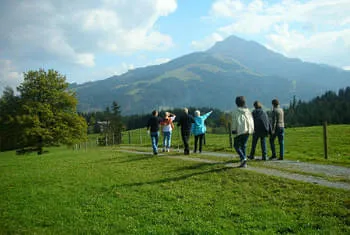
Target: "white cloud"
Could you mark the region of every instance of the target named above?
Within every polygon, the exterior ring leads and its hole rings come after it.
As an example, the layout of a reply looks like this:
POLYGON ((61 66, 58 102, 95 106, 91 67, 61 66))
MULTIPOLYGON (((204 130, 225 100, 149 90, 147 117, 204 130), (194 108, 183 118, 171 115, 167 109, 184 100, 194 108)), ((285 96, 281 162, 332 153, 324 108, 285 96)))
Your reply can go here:
POLYGON ((207 37, 202 40, 196 41, 192 41, 192 43, 191 44, 194 49, 199 50, 203 50, 207 49, 215 44, 216 42, 224 40, 223 39, 223 37, 218 33, 213 33, 213 34, 207 37))
POLYGON ((171 59, 167 58, 159 58, 155 60, 153 64, 156 65, 157 65, 169 62, 171 59))
POLYGON ((241 1, 237 0, 231 1, 233 0, 220 0, 214 2, 211 9, 211 14, 215 17, 235 17, 236 14, 244 10, 245 6, 244 5, 241 1))
POLYGON ((75 64, 91 67, 95 65, 95 58, 96 54, 104 51, 116 53, 132 53, 142 50, 165 50, 173 45, 171 37, 158 31, 155 27, 157 20, 161 17, 169 15, 177 9, 177 0, 135 0, 131 1, 121 0, 94 0, 58 1, 50 0, 14 1, 6 0, 1 2, 0 15, 0 44, 3 49, 0 53, 0 59, 23 60, 23 59, 42 62, 52 61, 56 63, 75 64))
POLYGON ((113 1, 107 0, 99 9, 87 9, 78 13, 73 17, 83 25, 83 31, 96 37, 97 45, 104 50, 122 54, 135 52, 141 50, 163 50, 173 46, 172 38, 168 35, 163 34, 157 31, 154 27, 157 20, 162 16, 166 16, 176 10, 177 5, 175 0, 143 0, 133 1, 132 4, 128 1, 113 1))
POLYGON ((314 62, 327 63, 340 67, 347 66, 350 62, 350 45, 349 30, 350 20, 348 12, 350 12, 350 4, 349 0, 311 0, 307 1, 295 0, 284 0, 280 2, 274 2, 259 0, 250 1, 230 0, 217 0, 213 3, 209 13, 209 18, 218 22, 225 22, 216 31, 225 37, 234 34, 244 35, 248 38, 253 37, 264 38, 268 41, 260 42, 265 44, 270 48, 291 57, 298 57, 302 59, 314 62))
POLYGON ((291 57, 298 57, 311 62, 320 62, 342 67, 350 63, 350 29, 347 29, 339 31, 335 31, 323 32, 309 36, 303 34, 289 29, 288 25, 284 24, 282 28, 276 29, 276 33, 271 34, 267 37, 268 41, 268 46, 282 53, 291 57))
POLYGON ((23 81, 23 76, 21 73, 17 72, 17 69, 15 68, 10 60, 0 60, 0 96, 1 96, 4 89, 6 86, 13 88, 15 92, 16 91, 16 87, 23 81))
POLYGON ((344 66, 343 69, 345 70, 349 70, 350 72, 350 65, 348 66, 344 66))

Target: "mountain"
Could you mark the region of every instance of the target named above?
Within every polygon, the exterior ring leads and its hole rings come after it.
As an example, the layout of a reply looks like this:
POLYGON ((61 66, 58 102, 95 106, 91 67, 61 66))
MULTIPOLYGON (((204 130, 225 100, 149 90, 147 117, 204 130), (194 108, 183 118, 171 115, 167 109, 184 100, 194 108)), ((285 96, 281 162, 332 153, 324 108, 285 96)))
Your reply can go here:
POLYGON ((76 91, 79 103, 78 110, 85 111, 103 110, 115 101, 121 105, 122 115, 148 113, 157 108, 169 108, 189 106, 196 107, 212 107, 224 110, 230 110, 235 107, 234 98, 239 95, 246 96, 249 108, 255 100, 259 100, 268 108, 272 99, 277 97, 283 104, 289 104, 295 95, 297 99, 308 100, 329 90, 336 90, 350 85, 350 72, 329 66, 304 62, 298 59, 287 58, 280 54, 274 52, 255 42, 243 40, 232 35, 225 40, 217 43, 207 51, 192 53, 175 59, 165 64, 135 69, 121 75, 108 78, 103 80, 81 84, 71 84, 70 88, 76 91))

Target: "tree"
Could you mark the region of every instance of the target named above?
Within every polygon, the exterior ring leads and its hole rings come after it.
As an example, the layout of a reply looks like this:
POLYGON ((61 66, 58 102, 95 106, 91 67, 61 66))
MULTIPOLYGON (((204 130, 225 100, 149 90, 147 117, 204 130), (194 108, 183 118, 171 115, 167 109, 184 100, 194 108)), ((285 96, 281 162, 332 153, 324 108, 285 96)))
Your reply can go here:
POLYGON ((6 87, 0 100, 0 151, 9 150, 17 146, 22 142, 22 137, 21 139, 23 133, 22 129, 20 125, 20 116, 21 112, 20 107, 20 101, 19 97, 15 96, 13 89, 9 87, 6 87))
POLYGON ((37 146, 40 150, 44 146, 49 146, 61 144, 72 144, 87 140, 87 125, 85 120, 77 114, 76 110, 77 100, 74 93, 68 90, 68 84, 65 77, 54 70, 45 71, 42 68, 38 71, 30 71, 24 74, 24 82, 17 88, 20 93, 23 115, 27 118, 23 118, 23 128, 26 139, 25 146, 37 146))
POLYGON ((111 108, 107 107, 104 113, 106 123, 103 129, 104 138, 100 138, 100 144, 105 145, 112 143, 110 144, 120 144, 121 142, 121 133, 123 128, 122 119, 120 108, 120 107, 117 102, 113 101, 111 108))

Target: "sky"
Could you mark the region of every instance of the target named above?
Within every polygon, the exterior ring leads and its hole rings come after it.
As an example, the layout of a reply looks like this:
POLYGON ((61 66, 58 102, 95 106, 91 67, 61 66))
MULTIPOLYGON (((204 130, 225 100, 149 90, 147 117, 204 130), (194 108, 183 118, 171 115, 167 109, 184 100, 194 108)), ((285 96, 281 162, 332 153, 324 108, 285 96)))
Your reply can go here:
POLYGON ((29 0, 0 0, 0 93, 6 85, 15 88, 23 81, 23 74, 29 70, 54 69, 66 76, 67 82, 81 84, 86 82, 100 80, 124 73, 134 68, 160 64, 192 52, 207 50, 216 43, 232 35, 255 41, 274 51, 289 57, 311 62, 327 64, 350 71, 350 0, 182 0, 29 0))

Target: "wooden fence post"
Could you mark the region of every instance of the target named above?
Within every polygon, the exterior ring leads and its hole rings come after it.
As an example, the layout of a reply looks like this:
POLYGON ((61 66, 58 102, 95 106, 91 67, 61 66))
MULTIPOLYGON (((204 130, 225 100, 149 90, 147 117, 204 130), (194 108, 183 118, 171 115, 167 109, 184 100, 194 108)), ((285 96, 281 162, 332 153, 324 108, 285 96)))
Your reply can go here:
POLYGON ((142 134, 141 129, 139 129, 140 143, 142 146, 142 134))
POLYGON ((233 142, 231 128, 231 123, 228 123, 229 137, 229 141, 230 147, 232 150, 233 146, 233 142))
POLYGON ((327 134, 328 136, 327 131, 327 122, 326 120, 323 124, 323 138, 324 142, 323 140, 324 144, 324 155, 325 159, 328 159, 328 139, 327 134))
POLYGON ((129 130, 128 133, 128 143, 131 144, 131 135, 129 130))

